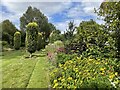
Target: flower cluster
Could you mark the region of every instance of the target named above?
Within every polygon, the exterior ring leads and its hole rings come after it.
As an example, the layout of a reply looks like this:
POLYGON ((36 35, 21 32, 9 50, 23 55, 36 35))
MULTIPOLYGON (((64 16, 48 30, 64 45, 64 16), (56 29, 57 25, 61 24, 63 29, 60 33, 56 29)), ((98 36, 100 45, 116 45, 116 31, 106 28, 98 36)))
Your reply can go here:
POLYGON ((108 59, 96 59, 98 60, 87 57, 89 58, 86 58, 82 59, 81 57, 76 57, 78 58, 75 58, 71 60, 66 61, 64 64, 59 63, 59 64, 58 68, 56 68, 52 71, 50 75, 51 77, 52 88, 104 88, 108 89, 113 88, 118 88, 120 84, 120 81, 118 79, 118 73, 114 71, 114 68, 112 67, 110 62, 107 62, 112 60, 108 59))

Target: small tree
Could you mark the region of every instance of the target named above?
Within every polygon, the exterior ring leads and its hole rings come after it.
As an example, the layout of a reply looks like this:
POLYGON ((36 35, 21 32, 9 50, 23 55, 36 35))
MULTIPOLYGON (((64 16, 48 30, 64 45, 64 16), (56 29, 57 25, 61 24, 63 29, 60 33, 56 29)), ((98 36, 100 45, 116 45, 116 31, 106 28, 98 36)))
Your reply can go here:
POLYGON ((38 30, 38 26, 36 22, 32 22, 27 25, 26 36, 26 48, 29 53, 30 53, 30 57, 32 57, 32 53, 34 53, 36 51, 37 47, 37 42, 38 30))
POLYGON ((16 33, 15 31, 14 38, 14 48, 17 50, 19 50, 21 45, 21 33, 17 31, 16 33))
POLYGON ((38 50, 42 49, 42 44, 43 46, 42 42, 43 44, 42 39, 42 33, 38 33, 38 37, 37 44, 37 50, 40 51, 38 50))

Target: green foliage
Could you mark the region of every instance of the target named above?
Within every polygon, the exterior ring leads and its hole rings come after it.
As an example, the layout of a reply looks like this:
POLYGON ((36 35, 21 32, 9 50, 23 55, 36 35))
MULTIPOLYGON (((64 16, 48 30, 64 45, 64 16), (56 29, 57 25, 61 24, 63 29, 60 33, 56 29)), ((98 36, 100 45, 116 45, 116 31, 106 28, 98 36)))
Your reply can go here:
POLYGON ((97 24, 96 22, 91 19, 90 21, 82 21, 77 29, 76 39, 75 37, 76 41, 81 42, 85 42, 87 45, 87 43, 94 44, 101 47, 104 46, 108 35, 107 36, 108 33, 104 30, 102 25, 97 24))
POLYGON ((56 49, 63 48, 64 48, 64 43, 62 41, 58 40, 59 41, 55 41, 54 44, 56 47, 56 49))
POLYGON ((65 45, 69 45, 73 40, 74 39, 74 35, 76 28, 74 22, 75 21, 70 21, 68 24, 68 30, 67 28, 65 33, 64 31, 64 35, 65 41, 64 40, 65 45))
POLYGON ((116 37, 112 37, 115 42, 115 45, 113 42, 114 47, 118 48, 117 49, 116 51, 117 57, 120 57, 120 1, 116 2, 111 2, 108 0, 108 2, 102 2, 102 4, 101 4, 99 9, 97 10, 96 11, 99 16, 102 16, 105 22, 105 26, 106 28, 110 33, 110 35, 114 33, 115 35, 114 36, 116 37))
POLYGON ((21 33, 17 31, 16 33, 15 31, 14 38, 14 47, 16 50, 20 49, 21 43, 21 33))
POLYGON ((57 53, 57 57, 56 62, 58 66, 60 64, 58 63, 64 64, 66 61, 71 60, 77 56, 76 54, 72 54, 71 56, 71 54, 59 53, 58 55, 57 53))
POLYGON ((46 40, 46 38, 48 38, 51 31, 54 27, 54 25, 50 23, 48 23, 48 20, 46 16, 38 9, 34 7, 33 9, 30 5, 25 13, 24 13, 22 17, 20 17, 20 28, 24 33, 26 30, 26 25, 31 22, 36 22, 38 25, 38 29, 39 27, 38 31, 41 32, 45 33, 43 34, 46 40))
POLYGON ((32 54, 33 53, 36 51, 37 47, 37 43, 38 31, 38 27, 37 23, 33 22, 32 22, 27 25, 26 36, 26 48, 28 52, 32 54))
POLYGON ((0 41, 0 45, 4 46, 3 47, 8 45, 8 42, 6 41, 0 41))
POLYGON ((53 30, 50 35, 49 38, 49 43, 53 43, 58 40, 61 40, 61 32, 58 30, 53 30))
POLYGON ((2 29, 0 29, 0 33, 2 36, 2 41, 7 41, 9 45, 10 44, 12 47, 13 45, 13 40, 14 36, 13 38, 15 32, 17 31, 17 27, 16 29, 15 25, 13 25, 13 23, 8 20, 4 20, 4 21, 0 23, 0 27, 2 27, 2 29))
POLYGON ((82 59, 81 57, 76 57, 78 58, 75 58, 71 60, 66 61, 64 64, 59 63, 59 67, 54 69, 51 73, 51 78, 52 88, 89 88, 100 89, 102 88, 107 89, 114 88, 118 88, 120 83, 118 79, 118 73, 113 71, 115 70, 114 69, 112 64, 114 63, 112 59, 108 58, 109 59, 102 58, 101 60, 100 58, 94 59, 89 57, 87 58, 82 59))
MULTIPOLYGON (((68 42, 65 43, 68 43, 64 46, 66 46, 66 49, 67 53, 73 53, 71 52, 80 54, 84 51, 86 51, 87 47, 88 49, 90 45, 91 46, 95 45, 99 47, 100 48, 104 48, 105 45, 106 47, 106 43, 108 40, 109 33, 103 28, 105 26, 97 24, 96 22, 91 19, 90 21, 82 21, 78 27, 77 27, 76 31, 77 31, 72 40, 72 43, 69 39, 68 42)), ((113 42, 110 42, 107 44, 111 43, 113 42)))
POLYGON ((42 50, 43 45, 43 41, 42 34, 40 33, 38 33, 37 46, 37 48, 38 52, 41 48, 42 50))
POLYGON ((1 52, 5 51, 6 50, 4 49, 9 47, 9 45, 7 41, 0 41, 0 48, 1 46, 0 52, 1 52))

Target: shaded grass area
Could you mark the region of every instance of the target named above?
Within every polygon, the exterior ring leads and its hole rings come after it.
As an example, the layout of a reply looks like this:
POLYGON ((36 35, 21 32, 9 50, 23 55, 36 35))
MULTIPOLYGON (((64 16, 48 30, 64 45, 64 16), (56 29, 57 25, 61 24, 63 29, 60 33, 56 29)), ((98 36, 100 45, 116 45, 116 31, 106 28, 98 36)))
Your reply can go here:
POLYGON ((28 56, 28 52, 27 54, 24 50, 20 50, 16 51, 4 52, 2 58, 2 88, 27 88, 25 87, 32 88, 38 88, 36 87, 43 88, 47 88, 48 86, 49 79, 48 72, 47 72, 48 70, 47 66, 48 64, 44 53, 42 52, 38 52, 34 54, 32 58, 26 58, 24 57, 28 56))

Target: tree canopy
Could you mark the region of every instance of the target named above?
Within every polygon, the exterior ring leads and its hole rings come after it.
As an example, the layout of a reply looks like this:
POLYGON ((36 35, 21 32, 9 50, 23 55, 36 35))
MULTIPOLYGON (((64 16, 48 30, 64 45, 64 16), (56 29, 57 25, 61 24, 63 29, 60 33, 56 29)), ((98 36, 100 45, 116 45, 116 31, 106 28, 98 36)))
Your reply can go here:
POLYGON ((34 7, 33 9, 30 5, 25 13, 24 13, 22 17, 20 17, 20 28, 24 33, 26 30, 26 25, 31 22, 37 22, 39 30, 37 31, 42 32, 44 33, 44 37, 47 38, 48 38, 52 30, 53 28, 54 30, 54 25, 52 23, 48 23, 48 18, 38 9, 34 7))
POLYGON ((102 16, 105 22, 106 31, 107 29, 113 37, 112 37, 114 41, 115 39, 115 47, 118 49, 116 51, 118 56, 120 56, 120 1, 116 2, 103 2, 98 10, 96 10, 97 14, 100 16, 102 16))
POLYGON ((13 37, 15 32, 18 31, 14 24, 8 20, 4 20, 4 21, 0 23, 0 26, 2 26, 2 30, 1 28, 0 33, 2 33, 2 39, 3 41, 7 41, 8 43, 13 45, 13 37))

